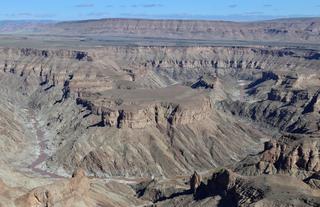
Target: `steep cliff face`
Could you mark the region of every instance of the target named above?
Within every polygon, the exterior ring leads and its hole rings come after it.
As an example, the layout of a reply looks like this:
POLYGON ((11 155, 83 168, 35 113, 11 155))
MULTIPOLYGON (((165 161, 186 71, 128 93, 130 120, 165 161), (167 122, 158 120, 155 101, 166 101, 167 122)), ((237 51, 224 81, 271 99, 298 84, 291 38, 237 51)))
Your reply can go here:
POLYGON ((291 70, 302 71, 305 67, 310 71, 317 71, 317 65, 320 60, 316 58, 317 52, 310 50, 299 50, 280 48, 255 47, 251 48, 247 47, 109 47, 105 48, 83 51, 61 50, 19 49, 1 49, 1 63, 4 72, 18 74, 27 81, 29 76, 38 77, 43 85, 49 85, 63 84, 68 79, 74 79, 69 83, 75 90, 93 88, 93 92, 102 91, 115 86, 122 87, 115 82, 118 80, 141 82, 142 86, 151 86, 156 87, 163 86, 180 81, 195 79, 205 72, 214 72, 223 74, 230 73, 235 73, 241 70, 251 70, 255 71, 264 70, 279 70, 277 66, 281 65, 281 70, 291 70))
POLYGON ((251 47, 198 47, 193 47, 111 47, 103 49, 99 52, 96 52, 92 57, 100 60, 104 54, 108 54, 121 65, 122 63, 124 65, 130 63, 130 67, 134 69, 139 68, 145 68, 168 69, 170 68, 185 69, 176 75, 182 75, 187 72, 190 74, 198 73, 197 69, 217 69, 221 68, 232 69, 245 69, 274 70, 297 69, 303 65, 311 70, 317 68, 316 64, 320 61, 316 56, 317 52, 310 50, 301 50, 285 48, 251 47), (278 68, 280 64, 282 68, 278 68))
POLYGON ((319 92, 318 88, 319 80, 319 76, 315 73, 311 72, 307 75, 303 74, 285 74, 269 72, 263 74, 253 82, 251 82, 245 90, 249 101, 245 103, 228 101, 224 103, 226 108, 235 114, 276 127, 286 132, 302 134, 307 133, 318 133, 320 124, 319 119, 320 114, 319 107, 319 92))

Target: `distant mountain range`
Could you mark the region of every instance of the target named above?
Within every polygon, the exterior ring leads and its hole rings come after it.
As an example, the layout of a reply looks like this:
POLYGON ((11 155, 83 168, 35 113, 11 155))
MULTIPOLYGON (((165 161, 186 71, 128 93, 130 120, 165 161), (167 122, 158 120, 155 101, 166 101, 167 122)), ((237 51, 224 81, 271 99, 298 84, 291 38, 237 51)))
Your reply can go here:
POLYGON ((46 21, 0 21, 0 33, 41 34, 48 34, 92 36, 119 36, 142 37, 164 38, 183 39, 229 40, 276 41, 307 43, 318 43, 320 40, 320 18, 294 18, 292 19, 282 19, 265 21, 249 22, 210 21, 202 20, 158 20, 136 19, 106 19, 90 20, 62 22, 46 21))
POLYGON ((4 21, 0 21, 0 33, 33 33, 42 32, 46 30, 41 28, 46 28, 50 25, 57 23, 56 21, 46 20, 2 20, 4 21))

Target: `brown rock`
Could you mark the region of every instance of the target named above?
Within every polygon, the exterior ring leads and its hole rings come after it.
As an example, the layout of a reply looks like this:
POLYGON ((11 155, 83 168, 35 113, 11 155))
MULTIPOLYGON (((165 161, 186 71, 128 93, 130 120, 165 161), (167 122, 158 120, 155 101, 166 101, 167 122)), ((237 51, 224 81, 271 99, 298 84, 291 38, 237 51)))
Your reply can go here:
POLYGON ((190 181, 190 189, 194 194, 199 186, 200 186, 201 182, 201 175, 200 175, 195 171, 193 175, 191 176, 190 181))

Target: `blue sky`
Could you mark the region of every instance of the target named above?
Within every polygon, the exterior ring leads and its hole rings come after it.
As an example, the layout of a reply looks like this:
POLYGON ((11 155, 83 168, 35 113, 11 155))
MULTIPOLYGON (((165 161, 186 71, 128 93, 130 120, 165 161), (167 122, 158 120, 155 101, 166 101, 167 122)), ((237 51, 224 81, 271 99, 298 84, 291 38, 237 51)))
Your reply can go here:
POLYGON ((283 17, 314 16, 320 16, 320 0, 10 0, 1 2, 0 13, 0 20, 42 19, 49 20, 72 20, 116 17, 131 18, 160 18, 183 19, 213 19, 236 20, 242 21, 249 20, 257 20, 283 17))

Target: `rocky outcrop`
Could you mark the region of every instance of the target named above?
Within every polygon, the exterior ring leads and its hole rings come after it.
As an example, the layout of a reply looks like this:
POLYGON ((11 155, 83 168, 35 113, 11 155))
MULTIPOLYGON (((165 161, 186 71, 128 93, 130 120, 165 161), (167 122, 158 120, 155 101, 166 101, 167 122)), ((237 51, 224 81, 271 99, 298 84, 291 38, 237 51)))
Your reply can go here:
POLYGON ((304 108, 303 113, 302 111, 303 114, 315 112, 319 112, 320 114, 320 100, 319 96, 320 94, 320 90, 318 90, 309 100, 305 105, 304 108))
POLYGON ((77 170, 69 181, 61 181, 47 186, 35 188, 25 195, 18 198, 16 202, 18 207, 40 207, 63 206, 72 206, 77 204, 81 204, 81 200, 85 200, 85 197, 88 197, 88 193, 90 188, 90 184, 89 180, 85 175, 84 171, 80 170, 77 170), (80 199, 77 201, 74 199, 80 199))
POLYGON ((320 174, 319 172, 315 172, 315 173, 303 180, 306 183, 310 186, 315 189, 320 189, 320 174))
POLYGON ((40 189, 36 189, 29 193, 25 198, 20 198, 22 199, 17 201, 18 205, 22 207, 23 206, 28 207, 26 206, 35 207, 39 207, 37 206, 44 207, 48 207, 53 206, 52 196, 48 190, 42 189, 38 188, 40 189))
POLYGON ((3 198, 0 190, 0 204, 5 204, 2 206, 15 207, 70 207, 81 206, 85 207, 98 206, 123 207, 130 206, 146 205, 148 203, 135 197, 135 193, 130 186, 119 182, 100 180, 92 178, 88 178, 83 170, 77 169, 70 178, 55 180, 51 180, 49 185, 40 186, 28 192, 18 193, 18 189, 12 189, 12 192, 7 191, 3 198), (7 195, 13 195, 16 199, 10 197, 7 195))
MULTIPOLYGON (((319 145, 318 140, 305 140, 301 143, 288 150, 287 148, 290 147, 286 144, 281 144, 274 141, 266 143, 265 151, 262 153, 262 157, 261 161, 257 165, 258 169, 265 173, 276 173, 282 171, 293 172, 299 170, 311 171, 316 172, 320 170, 319 149, 319 145)), ((289 141, 294 141, 293 139, 289 141)))
POLYGON ((277 140, 273 140, 265 143, 264 151, 257 155, 253 157, 249 157, 244 160, 237 165, 236 170, 244 174, 249 175, 272 174, 288 174, 295 175, 304 179, 309 177, 320 170, 320 159, 319 155, 320 143, 318 138, 306 137, 301 138, 289 136, 284 136, 277 140))
POLYGON ((227 169, 221 169, 205 176, 205 179, 197 189, 195 196, 194 198, 192 194, 178 194, 168 200, 166 200, 157 203, 157 206, 202 206, 206 205, 213 206, 273 206, 282 207, 299 205, 298 206, 318 206, 320 201, 317 197, 319 192, 310 188, 309 186, 298 180, 289 176, 271 176, 267 177, 263 176, 252 177, 242 176, 235 173, 227 169), (296 187, 298 184, 301 189, 305 189, 303 193, 294 194, 298 192, 296 187))
POLYGON ((195 171, 193 175, 191 176, 190 181, 190 189, 192 193, 195 193, 197 189, 200 185, 202 180, 201 179, 201 175, 200 175, 195 171))
POLYGON ((200 200, 208 197, 221 196, 221 202, 220 200, 221 205, 226 206, 245 206, 256 202, 260 200, 264 197, 264 193, 262 189, 257 188, 253 186, 248 185, 248 180, 240 176, 229 170, 223 169, 213 174, 211 178, 210 176, 206 182, 207 183, 202 183, 197 189, 195 196, 196 199, 200 200))
POLYGON ((262 77, 258 79, 248 85, 248 88, 252 88, 266 81, 271 80, 278 81, 279 77, 278 75, 271 71, 265 71, 267 72, 262 72, 261 76, 262 77))
POLYGON ((216 77, 212 75, 208 75, 204 76, 201 76, 196 82, 191 85, 191 88, 195 89, 199 88, 210 89, 214 89, 216 81, 217 81, 217 77, 216 77))
POLYGON ((166 180, 158 180, 144 181, 132 187, 135 188, 137 195, 139 198, 151 201, 153 203, 158 203, 165 200, 169 200, 175 197, 181 196, 184 195, 190 195, 191 192, 184 183, 179 180, 170 180, 164 181, 166 180))

